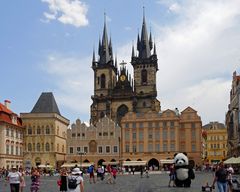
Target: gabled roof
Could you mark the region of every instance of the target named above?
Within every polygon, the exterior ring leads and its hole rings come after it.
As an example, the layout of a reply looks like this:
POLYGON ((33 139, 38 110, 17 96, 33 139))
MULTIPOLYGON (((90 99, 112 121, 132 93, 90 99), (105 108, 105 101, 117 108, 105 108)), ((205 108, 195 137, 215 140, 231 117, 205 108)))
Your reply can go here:
POLYGON ((18 115, 14 113, 6 107, 6 106, 1 103, 0 104, 0 122, 4 122, 9 124, 16 125, 22 127, 22 121, 18 116, 18 115), (13 123, 13 118, 17 119, 16 120, 15 123, 13 123))
POLYGON ((56 102, 52 92, 43 92, 39 98, 37 102, 33 108, 31 112, 32 113, 56 113, 60 115, 61 115, 56 102))
POLYGON ((194 112, 196 113, 198 112, 189 106, 180 113, 190 112, 194 112))

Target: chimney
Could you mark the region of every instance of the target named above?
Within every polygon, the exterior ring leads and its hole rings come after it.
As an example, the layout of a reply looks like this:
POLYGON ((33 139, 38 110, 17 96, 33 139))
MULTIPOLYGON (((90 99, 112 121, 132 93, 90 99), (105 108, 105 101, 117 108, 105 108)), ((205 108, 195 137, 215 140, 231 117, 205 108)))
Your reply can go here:
POLYGON ((10 109, 10 105, 11 101, 7 100, 5 100, 4 103, 6 108, 9 109, 10 109))

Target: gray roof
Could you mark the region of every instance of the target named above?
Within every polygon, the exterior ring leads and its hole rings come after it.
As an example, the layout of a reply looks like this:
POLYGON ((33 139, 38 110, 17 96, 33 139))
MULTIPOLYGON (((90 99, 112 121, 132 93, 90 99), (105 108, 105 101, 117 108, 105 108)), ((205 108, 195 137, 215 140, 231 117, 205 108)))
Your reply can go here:
POLYGON ((37 102, 33 108, 31 112, 32 113, 56 113, 60 115, 61 115, 56 102, 52 92, 43 92, 39 98, 37 102))

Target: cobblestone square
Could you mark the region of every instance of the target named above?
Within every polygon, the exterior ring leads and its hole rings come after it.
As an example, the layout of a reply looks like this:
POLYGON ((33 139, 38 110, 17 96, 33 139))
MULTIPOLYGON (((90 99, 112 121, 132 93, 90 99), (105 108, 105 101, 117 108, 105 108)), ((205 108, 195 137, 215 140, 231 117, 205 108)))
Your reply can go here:
MULTIPOLYGON (((177 188, 173 187, 169 188, 168 185, 169 178, 168 173, 159 173, 151 173, 149 178, 143 177, 145 178, 140 178, 140 175, 138 173, 134 175, 118 175, 116 180, 116 184, 107 184, 106 179, 102 181, 98 181, 98 182, 94 184, 90 184, 88 176, 84 176, 85 192, 196 192, 201 191, 201 186, 209 182, 210 185, 213 180, 213 173, 199 172, 194 173, 196 176, 194 180, 192 180, 192 184, 191 188, 177 188)), ((42 176, 41 179, 40 192, 55 192, 59 191, 57 184, 58 177, 54 176, 50 177, 48 176, 42 176)), ((9 184, 8 184, 1 180, 0 185, 0 192, 9 192, 9 184)), ((30 192, 30 178, 26 176, 27 185, 24 192, 30 192)))

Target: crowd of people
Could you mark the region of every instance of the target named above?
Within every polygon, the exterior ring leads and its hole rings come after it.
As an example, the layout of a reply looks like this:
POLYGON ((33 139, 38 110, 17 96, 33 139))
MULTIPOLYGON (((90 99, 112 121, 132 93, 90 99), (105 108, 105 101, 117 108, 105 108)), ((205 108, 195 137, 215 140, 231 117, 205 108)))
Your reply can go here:
MULTIPOLYGON (((98 165, 96 168, 93 164, 86 169, 82 170, 76 166, 71 169, 62 168, 59 172, 59 179, 57 180, 57 184, 59 187, 59 191, 66 192, 66 191, 75 192, 84 192, 84 182, 83 178, 90 181, 88 182, 91 184, 98 182, 105 182, 108 184, 115 184, 116 182, 117 174, 123 171, 118 168, 114 166, 108 165, 106 167, 98 165)), ((0 178, 5 179, 9 183, 10 191, 13 192, 24 192, 24 188, 26 187, 25 177, 28 176, 31 178, 30 191, 33 192, 38 192, 40 188, 40 176, 46 174, 45 170, 37 168, 33 168, 29 170, 24 170, 20 167, 21 168, 12 167, 10 170, 2 168, 0 168, 0 178)), ((234 168, 227 166, 220 162, 211 169, 214 173, 213 182, 209 181, 204 188, 214 189, 215 185, 219 192, 232 192, 233 184, 232 176, 234 172, 234 168)), ((169 180, 168 187, 176 187, 175 182, 175 173, 174 163, 168 167, 169 176, 169 180)), ((140 172, 140 177, 143 177, 144 173, 149 177, 147 168, 143 166, 136 170, 140 172)), ((135 169, 131 168, 132 169, 128 169, 129 174, 134 174, 135 169)))

